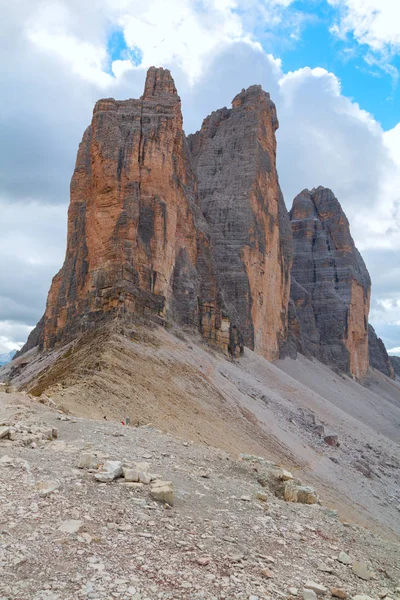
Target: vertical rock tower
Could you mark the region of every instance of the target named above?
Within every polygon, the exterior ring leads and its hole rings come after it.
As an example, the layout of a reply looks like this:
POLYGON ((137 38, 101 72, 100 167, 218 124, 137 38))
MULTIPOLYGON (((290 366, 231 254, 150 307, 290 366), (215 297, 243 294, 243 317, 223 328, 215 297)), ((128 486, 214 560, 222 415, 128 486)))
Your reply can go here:
POLYGON ((196 182, 183 130, 180 99, 169 71, 161 68, 149 68, 143 96, 138 100, 117 101, 113 99, 102 99, 95 105, 92 122, 86 131, 80 145, 71 185, 71 199, 68 218, 68 238, 65 262, 59 273, 54 277, 48 297, 45 315, 32 338, 43 348, 48 348, 89 328, 98 320, 113 313, 127 313, 150 316, 162 322, 167 318, 199 328, 205 337, 225 349, 236 350, 235 329, 222 309, 213 254, 208 227, 201 212, 196 192, 196 182))
POLYGON ((214 112, 204 120, 201 130, 188 138, 198 179, 199 196, 203 213, 210 226, 223 298, 229 312, 241 330, 245 344, 269 360, 278 358, 281 346, 287 336, 292 246, 289 219, 280 188, 276 168, 276 141, 275 134, 278 124, 275 106, 270 97, 260 86, 252 86, 237 95, 233 100, 231 109, 224 108, 214 112))
POLYGON ((305 189, 294 200, 290 215, 294 246, 294 258, 292 270, 292 286, 291 294, 296 310, 296 317, 293 322, 292 329, 297 339, 299 350, 335 366, 342 372, 349 372, 358 379, 362 379, 367 373, 369 364, 368 341, 368 320, 371 282, 364 261, 355 246, 351 235, 348 221, 338 201, 330 189, 319 187, 310 191, 305 189))

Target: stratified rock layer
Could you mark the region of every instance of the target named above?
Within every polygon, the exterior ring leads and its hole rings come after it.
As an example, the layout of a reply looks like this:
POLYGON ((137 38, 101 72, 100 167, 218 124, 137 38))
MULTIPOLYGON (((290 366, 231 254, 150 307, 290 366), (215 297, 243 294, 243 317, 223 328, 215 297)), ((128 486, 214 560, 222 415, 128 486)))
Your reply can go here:
POLYGON ((320 187, 311 191, 305 190, 295 198, 290 215, 294 247, 291 294, 295 307, 296 314, 291 323, 292 331, 298 341, 298 349, 336 367, 342 372, 348 372, 361 380, 366 374, 369 366, 368 351, 368 320, 370 296, 370 278, 363 260, 355 246, 351 235, 348 221, 332 191, 326 188, 320 187))
POLYGON ((291 256, 292 248, 289 220, 279 185, 276 167, 276 143, 275 134, 278 124, 275 107, 268 94, 259 86, 253 86, 234 97, 231 109, 224 108, 213 113, 204 120, 201 130, 188 138, 198 179, 198 188, 202 211, 211 229, 223 297, 226 307, 243 334, 244 344, 270 360, 278 358, 282 344, 287 338, 291 256))
POLYGON ((369 360, 370 366, 380 371, 389 377, 393 379, 395 378, 395 374, 392 362, 388 354, 382 339, 378 337, 373 327, 369 323, 368 330, 369 360))
POLYGON ((205 337, 225 350, 237 351, 239 337, 222 306, 208 227, 201 212, 196 192, 196 183, 183 130, 180 100, 169 70, 152 68, 148 71, 143 97, 138 100, 117 101, 113 99, 101 99, 95 106, 91 125, 87 129, 80 145, 71 186, 71 199, 68 218, 68 238, 65 262, 59 273, 54 277, 48 297, 45 315, 37 332, 33 337, 45 349, 74 336, 110 314, 144 315, 161 321, 170 318, 179 323, 198 327, 205 337))

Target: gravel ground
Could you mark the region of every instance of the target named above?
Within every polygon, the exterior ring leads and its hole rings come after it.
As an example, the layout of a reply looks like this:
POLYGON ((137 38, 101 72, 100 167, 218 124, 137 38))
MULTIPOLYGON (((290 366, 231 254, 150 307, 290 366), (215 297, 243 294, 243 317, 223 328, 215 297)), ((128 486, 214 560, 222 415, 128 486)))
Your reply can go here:
POLYGON ((58 428, 58 439, 39 440, 28 446, 8 440, 0 440, 0 600, 152 599, 270 599, 303 597, 303 590, 314 585, 320 599, 332 597, 331 588, 339 588, 351 598, 363 594, 373 598, 400 599, 400 546, 355 524, 343 522, 337 512, 318 504, 308 505, 289 503, 275 496, 272 490, 257 483, 264 468, 263 461, 238 459, 224 451, 195 444, 161 432, 151 426, 129 427, 110 422, 65 416, 56 410, 38 404, 26 395, 0 393, 0 423, 20 424, 43 429, 58 428), (173 483, 175 499, 172 509, 151 499, 148 485, 128 485, 123 479, 105 484, 98 483, 90 471, 76 468, 83 450, 97 451, 105 458, 129 462, 147 462, 152 472, 173 483), (346 552, 353 561, 361 561, 371 578, 364 581, 353 572, 354 566, 337 561, 340 552, 346 552), (75 527, 74 534, 62 530, 75 527))

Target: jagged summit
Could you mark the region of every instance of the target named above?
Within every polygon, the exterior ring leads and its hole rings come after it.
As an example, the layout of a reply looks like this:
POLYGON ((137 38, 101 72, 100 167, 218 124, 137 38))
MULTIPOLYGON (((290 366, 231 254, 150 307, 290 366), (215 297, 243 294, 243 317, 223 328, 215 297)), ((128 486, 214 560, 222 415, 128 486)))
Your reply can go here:
POLYGON ((177 96, 177 92, 174 80, 169 70, 159 67, 150 67, 148 70, 145 83, 144 92, 142 99, 167 94, 177 96))

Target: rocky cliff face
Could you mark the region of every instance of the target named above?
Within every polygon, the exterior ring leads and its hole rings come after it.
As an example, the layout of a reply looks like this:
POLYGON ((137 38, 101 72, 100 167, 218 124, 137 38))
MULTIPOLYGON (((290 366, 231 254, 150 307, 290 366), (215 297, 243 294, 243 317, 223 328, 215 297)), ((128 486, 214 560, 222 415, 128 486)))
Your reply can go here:
POLYGON ((44 349, 74 336, 110 314, 144 315, 160 321, 170 318, 180 323, 198 327, 204 336, 218 346, 235 353, 240 343, 237 331, 223 308, 208 227, 201 212, 196 191, 196 182, 183 130, 180 100, 169 70, 151 68, 148 72, 143 96, 138 100, 116 101, 112 99, 100 100, 95 106, 91 125, 87 129, 80 145, 71 186, 71 199, 68 218, 68 239, 65 263, 53 280, 48 297, 45 314, 38 331, 31 336, 44 349))
POLYGON ((224 302, 242 332, 245 345, 272 361, 279 356, 281 345, 287 338, 291 256, 292 248, 289 220, 279 185, 276 167, 276 143, 275 134, 278 124, 275 107, 268 94, 263 91, 260 86, 253 86, 234 97, 231 109, 224 108, 213 113, 204 120, 201 130, 188 138, 198 180, 199 196, 203 213, 210 226, 224 302))
POLYGON ((290 215, 294 247, 291 294, 295 307, 295 315, 292 321, 292 332, 297 341, 298 349, 336 367, 342 372, 349 372, 357 378, 362 379, 366 374, 369 366, 368 349, 368 321, 370 294, 370 280, 368 272, 351 236, 348 221, 332 191, 322 187, 310 191, 305 190, 295 198, 290 215))
POLYGON ((169 70, 151 68, 148 73, 143 97, 138 100, 116 101, 112 99, 100 100, 95 107, 91 124, 83 136, 72 181, 68 223, 68 239, 65 263, 52 282, 43 319, 28 341, 24 351, 36 344, 45 349, 70 338, 112 315, 143 315, 162 322, 168 319, 198 328, 207 340, 226 351, 236 354, 243 348, 243 342, 269 359, 277 358, 287 336, 291 254, 290 224, 279 186, 275 164, 277 118, 274 104, 260 86, 254 86, 236 96, 231 110, 222 109, 205 120, 202 130, 187 141, 183 133, 180 100, 169 70))
POLYGON ((394 380, 395 374, 393 365, 381 338, 378 337, 373 327, 369 323, 368 330, 369 362, 370 366, 380 371, 394 380))
POLYGON ((400 357, 398 356, 391 356, 390 359, 394 371, 394 375, 395 377, 400 379, 400 357))
MULTIPOLYGON (((137 100, 103 99, 96 103, 91 124, 83 135, 71 184, 66 258, 63 267, 53 279, 44 315, 20 354, 37 345, 45 350, 115 316, 127 319, 138 316, 162 323, 172 321, 198 329, 207 341, 224 351, 239 355, 244 344, 271 361, 286 352, 294 356, 297 350, 362 379, 368 370, 368 319, 370 287, 369 275, 351 237, 347 219, 332 191, 324 188, 303 191, 294 201, 289 219, 281 192, 276 169, 276 132, 278 122, 274 103, 260 86, 253 86, 234 97, 231 109, 222 108, 205 119, 200 131, 186 139, 183 131, 180 100, 169 70, 151 68, 148 72, 143 96, 137 100)), ((371 334, 371 362, 390 374, 390 365, 378 341, 371 334)))

